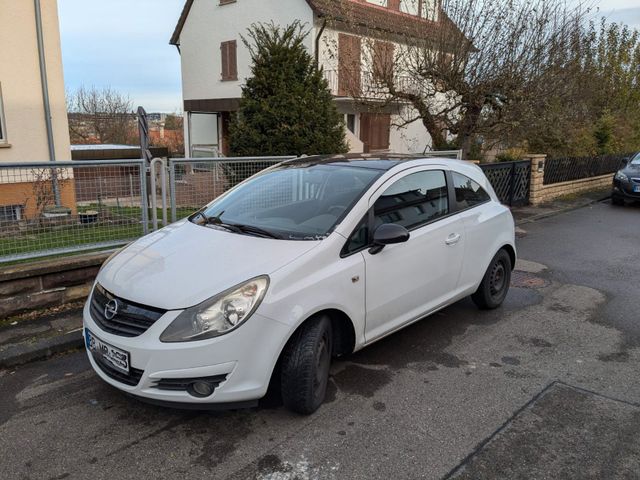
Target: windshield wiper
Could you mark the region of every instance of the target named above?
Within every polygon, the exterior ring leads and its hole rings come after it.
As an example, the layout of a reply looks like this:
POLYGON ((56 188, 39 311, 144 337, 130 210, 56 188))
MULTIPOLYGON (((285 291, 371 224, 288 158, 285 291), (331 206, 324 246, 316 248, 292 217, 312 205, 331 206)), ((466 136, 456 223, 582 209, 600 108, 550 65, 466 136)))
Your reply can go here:
POLYGON ((232 226, 244 233, 255 234, 270 238, 277 239, 282 239, 282 237, 270 231, 255 226, 239 224, 233 224, 232 226))
POLYGON ((203 225, 212 225, 217 226, 236 233, 244 233, 241 229, 232 224, 229 224, 221 220, 221 216, 225 213, 223 212, 216 216, 208 216, 201 212, 200 215, 204 220, 203 225))
POLYGON ((212 225, 220 227, 236 233, 252 234, 275 239, 281 239, 282 237, 274 233, 256 226, 240 224, 233 224, 224 222, 221 218, 224 213, 223 212, 217 216, 206 216, 203 212, 199 215, 204 219, 204 225, 212 225))

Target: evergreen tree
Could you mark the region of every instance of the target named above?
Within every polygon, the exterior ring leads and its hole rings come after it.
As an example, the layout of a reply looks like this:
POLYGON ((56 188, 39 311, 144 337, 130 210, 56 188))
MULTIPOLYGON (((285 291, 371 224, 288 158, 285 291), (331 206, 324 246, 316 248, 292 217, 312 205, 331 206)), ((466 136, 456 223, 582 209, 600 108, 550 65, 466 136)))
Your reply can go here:
POLYGON ((254 24, 249 30, 248 39, 242 38, 249 51, 252 61, 252 76, 243 88, 239 112, 230 129, 230 150, 234 156, 288 155, 343 153, 347 151, 343 121, 334 104, 327 83, 304 44, 307 34, 298 21, 282 29, 272 24, 254 24))

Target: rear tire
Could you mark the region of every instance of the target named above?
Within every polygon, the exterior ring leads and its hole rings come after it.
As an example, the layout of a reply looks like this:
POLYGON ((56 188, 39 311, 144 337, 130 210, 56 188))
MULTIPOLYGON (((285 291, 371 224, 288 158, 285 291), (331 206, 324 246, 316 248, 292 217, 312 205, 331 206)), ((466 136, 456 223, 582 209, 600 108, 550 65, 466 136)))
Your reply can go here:
POLYGON ((282 399, 285 406, 294 412, 307 415, 315 412, 324 401, 328 382, 332 351, 332 329, 331 320, 326 316, 321 316, 308 321, 298 329, 285 348, 282 359, 281 384, 282 399))
POLYGON ((478 308, 487 310, 490 309, 495 309, 501 306, 509 290, 512 267, 510 256, 503 248, 494 257, 489 266, 477 291, 473 294, 471 298, 478 308))
POLYGON ((614 195, 613 195, 611 199, 612 204, 616 206, 624 206, 625 204, 625 203, 624 199, 618 196, 614 195))

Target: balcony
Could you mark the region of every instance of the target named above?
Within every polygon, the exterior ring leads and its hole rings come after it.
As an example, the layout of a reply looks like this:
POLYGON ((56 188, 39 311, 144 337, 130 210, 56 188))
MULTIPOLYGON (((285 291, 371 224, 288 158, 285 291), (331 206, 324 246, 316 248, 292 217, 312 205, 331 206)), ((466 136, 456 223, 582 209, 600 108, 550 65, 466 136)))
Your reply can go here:
MULTIPOLYGON (((343 98, 353 98, 373 100, 384 100, 388 98, 389 92, 384 81, 379 80, 379 76, 370 71, 351 72, 344 70, 324 70, 323 74, 329 85, 329 89, 334 97, 343 98)), ((395 75, 393 79, 396 90, 406 93, 420 94, 424 89, 422 79, 413 77, 406 75, 395 75)))

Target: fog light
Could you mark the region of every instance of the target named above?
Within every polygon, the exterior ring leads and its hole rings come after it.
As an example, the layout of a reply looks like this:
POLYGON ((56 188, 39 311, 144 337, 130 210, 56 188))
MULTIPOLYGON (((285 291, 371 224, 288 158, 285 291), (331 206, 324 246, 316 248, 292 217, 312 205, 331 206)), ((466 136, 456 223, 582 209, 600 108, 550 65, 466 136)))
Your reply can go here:
POLYGON ((195 381, 189 385, 188 390, 189 394, 196 397, 202 398, 207 397, 213 394, 215 386, 210 383, 202 381, 195 381))

